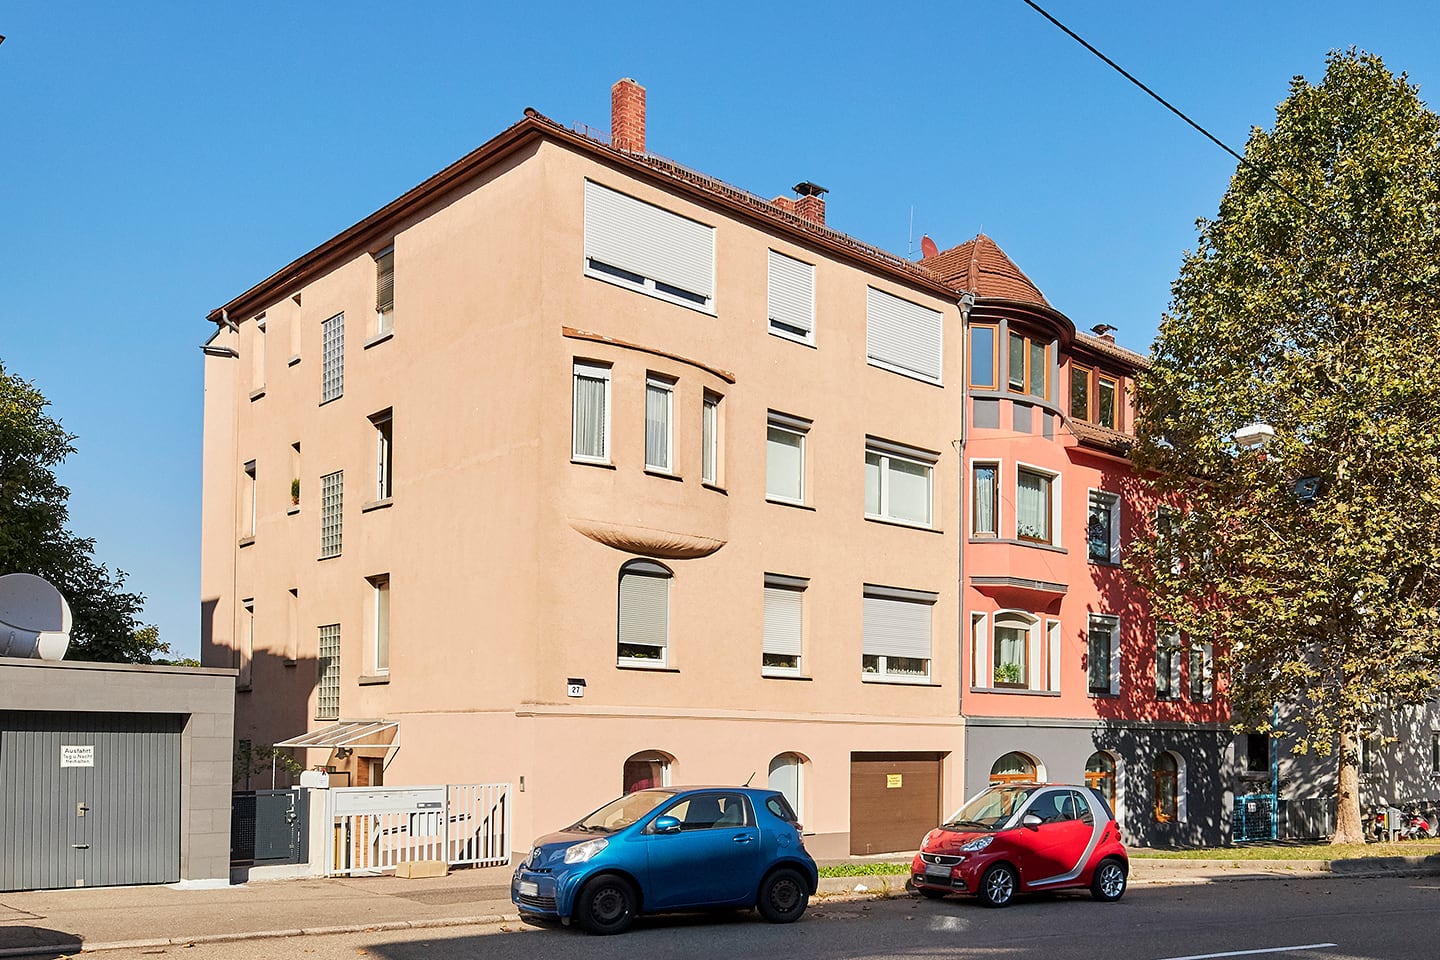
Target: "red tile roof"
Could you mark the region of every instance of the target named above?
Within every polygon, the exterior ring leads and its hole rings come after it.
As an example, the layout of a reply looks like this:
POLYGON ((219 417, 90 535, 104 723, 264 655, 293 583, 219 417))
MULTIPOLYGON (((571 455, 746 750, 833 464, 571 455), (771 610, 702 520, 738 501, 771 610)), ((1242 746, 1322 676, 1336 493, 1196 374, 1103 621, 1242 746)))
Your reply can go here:
POLYGON ((1040 290, 988 236, 979 233, 976 238, 941 252, 930 258, 922 259, 919 263, 945 282, 973 292, 980 297, 1028 302, 1050 307, 1040 290))

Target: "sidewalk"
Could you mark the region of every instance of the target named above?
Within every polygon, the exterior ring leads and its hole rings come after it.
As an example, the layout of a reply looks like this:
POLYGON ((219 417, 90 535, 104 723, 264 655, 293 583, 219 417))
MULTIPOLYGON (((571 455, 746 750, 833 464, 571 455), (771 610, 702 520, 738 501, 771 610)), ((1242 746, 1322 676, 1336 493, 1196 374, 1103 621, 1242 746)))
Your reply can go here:
MULTIPOLYGON (((517 918, 509 897, 509 866, 456 871, 444 878, 418 879, 383 877, 256 881, 231 887, 191 884, 0 893, 0 956, 55 956, 83 951, 385 929, 417 929, 513 921, 517 918)), ((1180 884, 1335 875, 1370 876, 1391 873, 1440 874, 1439 855, 1427 858, 1374 858, 1342 861, 1306 860, 1245 861, 1132 858, 1131 879, 1136 884, 1180 884)), ((904 889, 904 876, 864 876, 821 880, 822 897, 871 896, 904 889)))

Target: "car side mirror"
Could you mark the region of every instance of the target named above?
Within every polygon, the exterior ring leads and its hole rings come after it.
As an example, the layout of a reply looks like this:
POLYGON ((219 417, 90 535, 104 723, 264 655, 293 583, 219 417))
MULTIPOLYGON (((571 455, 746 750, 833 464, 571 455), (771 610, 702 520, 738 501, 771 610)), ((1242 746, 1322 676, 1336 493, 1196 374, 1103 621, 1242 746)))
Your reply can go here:
POLYGON ((658 834, 672 834, 681 832, 681 823, 677 818, 670 816, 660 816, 655 819, 652 826, 654 832, 658 834))
POLYGON ((1041 818, 1033 814, 1027 814, 1022 820, 1022 825, 1027 828, 1032 829, 1038 828, 1043 822, 1041 818))

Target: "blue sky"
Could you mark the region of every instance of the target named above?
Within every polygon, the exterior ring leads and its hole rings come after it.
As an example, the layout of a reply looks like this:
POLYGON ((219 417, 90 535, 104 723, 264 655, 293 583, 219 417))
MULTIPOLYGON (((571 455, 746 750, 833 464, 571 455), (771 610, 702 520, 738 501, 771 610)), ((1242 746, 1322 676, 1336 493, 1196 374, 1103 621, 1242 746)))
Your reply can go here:
MULTIPOLYGON (((1123 345, 1147 352, 1197 217, 1213 214, 1235 163, 1017 0, 895 5, 838 2, 634 5, 395 2, 206 4, 152 1, 128 4, 13 0, 0 12, 0 228, 0 361, 39 385, 79 447, 59 472, 71 489, 72 529, 97 540, 97 556, 149 597, 145 616, 183 656, 197 653, 202 380, 199 345, 212 331, 205 314, 515 122, 528 105, 561 122, 609 129, 609 85, 627 75, 647 86, 649 149, 758 194, 778 196, 803 179, 826 185, 829 224, 892 252, 917 255, 924 232, 943 248, 987 232, 1081 329, 1109 322, 1123 345)), ((1440 87, 1440 8, 1425 2, 1343 3, 1326 0, 1217 0, 1204 4, 1048 0, 1047 9, 1239 151, 1253 125, 1269 126, 1294 74, 1320 79, 1327 50, 1359 45, 1420 84, 1422 98, 1440 87)))

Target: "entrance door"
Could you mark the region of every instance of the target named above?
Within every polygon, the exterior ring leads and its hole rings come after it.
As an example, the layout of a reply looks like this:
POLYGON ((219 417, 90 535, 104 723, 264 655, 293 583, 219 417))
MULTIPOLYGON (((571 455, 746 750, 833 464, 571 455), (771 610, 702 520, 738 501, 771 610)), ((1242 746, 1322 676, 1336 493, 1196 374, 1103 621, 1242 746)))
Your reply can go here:
POLYGON ((32 889, 173 882, 179 879, 180 823, 180 741, 184 718, 178 715, 0 711, 0 890, 32 889))
POLYGON ((851 753, 850 851, 853 856, 917 850, 926 833, 939 824, 942 815, 940 783, 943 754, 913 752, 909 753, 851 753))

